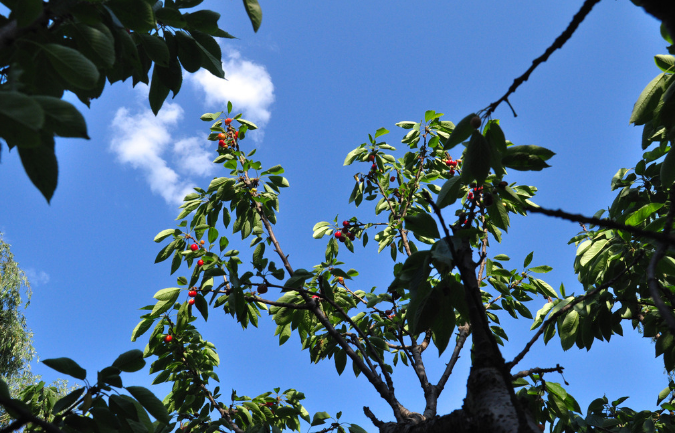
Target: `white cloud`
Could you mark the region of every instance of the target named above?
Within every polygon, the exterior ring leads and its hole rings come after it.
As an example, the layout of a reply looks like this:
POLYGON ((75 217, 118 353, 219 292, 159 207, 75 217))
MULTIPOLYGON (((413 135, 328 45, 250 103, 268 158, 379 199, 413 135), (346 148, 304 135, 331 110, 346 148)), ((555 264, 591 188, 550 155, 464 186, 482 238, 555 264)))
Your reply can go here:
POLYGON ((25 269, 26 278, 27 276, 29 283, 32 287, 36 287, 40 285, 47 284, 50 280, 50 276, 45 272, 40 270, 36 270, 32 268, 25 269))
POLYGON ((269 121, 271 116, 270 107, 275 100, 273 83, 271 77, 264 66, 242 58, 238 51, 225 48, 223 52, 223 66, 226 80, 218 78, 203 69, 193 74, 186 74, 184 78, 200 91, 204 93, 205 107, 219 111, 225 109, 227 102, 231 101, 236 112, 242 112, 244 118, 255 123, 260 129, 249 133, 249 137, 257 142, 261 142, 263 137, 262 129, 269 121))
POLYGON ((113 132, 110 149, 116 154, 119 161, 142 171, 153 193, 161 195, 168 204, 182 204, 183 197, 191 191, 194 184, 190 179, 179 176, 178 170, 185 175, 189 173, 200 176, 212 175, 216 168, 211 162, 212 152, 207 151, 208 142, 203 138, 191 137, 173 141, 169 132, 183 117, 183 109, 175 103, 165 103, 156 117, 149 109, 143 109, 138 112, 132 113, 125 107, 118 109, 112 123, 113 132), (169 164, 169 159, 181 169, 174 169, 169 164))

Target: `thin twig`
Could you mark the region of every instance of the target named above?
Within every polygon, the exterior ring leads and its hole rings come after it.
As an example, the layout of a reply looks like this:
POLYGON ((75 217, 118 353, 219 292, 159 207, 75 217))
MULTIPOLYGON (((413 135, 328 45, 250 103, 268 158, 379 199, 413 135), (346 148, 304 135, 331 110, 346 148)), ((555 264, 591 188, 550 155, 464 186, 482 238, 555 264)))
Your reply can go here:
POLYGON ((456 364, 460 357, 459 355, 470 333, 470 325, 467 323, 458 327, 459 333, 454 350, 449 362, 446 366, 445 370, 436 386, 437 391, 437 395, 440 395, 444 388, 456 364))
MULTIPOLYGON (((532 64, 524 74, 516 78, 506 93, 498 100, 489 105, 485 114, 486 116, 490 116, 502 102, 506 102, 511 105, 508 101, 508 97, 515 92, 522 83, 528 80, 532 72, 542 63, 546 62, 552 53, 556 50, 561 48, 570 38, 592 9, 601 0, 586 0, 580 9, 575 15, 565 31, 556 38, 552 45, 547 48, 543 55, 533 60, 532 64)), ((512 106, 511 108, 515 118, 516 114, 512 106)))
POLYGON ((644 251, 640 251, 631 264, 610 280, 597 287, 594 289, 587 292, 583 295, 577 297, 570 301, 567 305, 545 320, 536 333, 521 352, 511 361, 507 363, 507 368, 511 369, 521 361, 541 335, 545 332, 546 328, 554 322, 578 303, 593 296, 599 292, 609 287, 617 281, 637 263, 641 259, 644 254, 644 251))
POLYGON ((675 236, 663 233, 649 231, 619 223, 613 220, 602 218, 587 217, 583 215, 570 213, 560 210, 552 210, 539 207, 528 206, 523 209, 532 213, 538 213, 567 220, 569 221, 587 223, 607 228, 624 231, 635 235, 645 237, 660 242, 666 243, 669 245, 675 245, 675 236))
POLYGON ((511 376, 513 380, 531 375, 532 374, 541 374, 553 372, 557 372, 562 374, 564 368, 557 363, 556 367, 548 368, 534 368, 527 370, 521 371, 511 376))

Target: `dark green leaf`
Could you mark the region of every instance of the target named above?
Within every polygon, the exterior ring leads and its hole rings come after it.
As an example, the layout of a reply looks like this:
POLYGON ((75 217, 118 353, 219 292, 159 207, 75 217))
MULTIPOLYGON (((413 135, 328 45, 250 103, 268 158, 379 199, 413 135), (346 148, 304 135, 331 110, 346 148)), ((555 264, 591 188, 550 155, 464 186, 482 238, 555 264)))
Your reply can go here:
POLYGON ((220 14, 214 11, 208 10, 199 10, 195 12, 184 14, 184 17, 187 22, 188 28, 200 31, 209 34, 215 34, 218 30, 218 26, 217 22, 220 18, 220 14))
POLYGON ((312 426, 320 425, 325 423, 324 419, 328 419, 331 417, 328 413, 324 412, 318 412, 314 414, 311 425, 312 426))
POLYGON ((20 0, 14 4, 14 8, 12 10, 12 17, 17 20, 17 27, 27 27, 35 21, 40 15, 43 9, 43 0, 20 0))
POLYGON ((407 229, 413 232, 417 235, 436 239, 441 238, 437 227, 436 222, 432 216, 424 212, 421 212, 417 214, 408 216, 405 217, 405 225, 407 229))
POLYGON ((492 151, 485 137, 478 130, 473 130, 471 137, 466 150, 462 167, 462 173, 461 178, 464 183, 468 183, 474 180, 480 185, 484 182, 489 172, 491 164, 492 151))
POLYGON ((132 332, 131 342, 136 341, 137 338, 145 333, 150 327, 154 322, 154 320, 150 319, 143 319, 134 329, 132 332))
POLYGON ((1 133, 6 129, 6 123, 18 123, 22 127, 37 131, 43 126, 45 118, 44 112, 40 104, 35 99, 18 92, 0 92, 0 125, 2 125, 2 129, 0 129, 0 136, 5 136, 1 133))
POLYGON ((456 126, 447 141, 444 147, 445 150, 450 150, 458 144, 464 141, 470 137, 476 130, 471 124, 471 119, 477 115, 475 113, 471 113, 471 114, 462 119, 456 126))
POLYGON ((149 58, 157 64, 164 67, 168 67, 169 57, 169 50, 165 41, 158 36, 154 35, 139 33, 135 34, 140 38, 141 44, 149 58))
POLYGON ((167 410, 163 403, 151 392, 145 388, 137 386, 130 386, 125 388, 150 414, 162 423, 169 424, 171 419, 167 410))
POLYGON ((126 352, 122 354, 113 362, 112 366, 117 368, 125 372, 133 372, 137 371, 141 369, 145 366, 145 361, 143 358, 143 352, 139 350, 135 349, 126 352))
POLYGON ((149 100, 150 106, 154 114, 157 115, 162 106, 164 101, 168 97, 170 90, 162 81, 159 76, 159 72, 157 67, 154 68, 148 96, 149 100))
POLYGON ((18 148, 20 157, 25 170, 32 182, 44 196, 49 203, 57 186, 58 176, 58 165, 54 151, 54 138, 50 135, 46 137, 44 133, 40 135, 42 141, 42 145, 38 147, 32 147, 28 148, 22 147, 18 148))
POLYGON ((73 377, 77 379, 84 380, 86 377, 86 370, 79 366, 76 362, 69 358, 61 357, 63 358, 56 358, 48 359, 40 361, 49 367, 59 372, 73 377))
POLYGON ((50 43, 42 46, 51 64, 61 77, 74 88, 78 89, 92 89, 97 85, 99 78, 99 74, 98 70, 94 64, 77 50, 62 45, 50 43))
POLYGON ((439 208, 443 208, 447 206, 451 205, 461 196, 460 192, 462 184, 459 176, 454 176, 445 182, 439 193, 437 198, 436 203, 439 208))
POLYGON ((664 91, 664 87, 666 76, 663 72, 652 80, 643 90, 634 106, 629 122, 638 125, 643 124, 652 119, 653 110, 657 105, 664 91))
POLYGON ((124 26, 126 28, 141 33, 145 33, 149 32, 155 28, 155 19, 153 9, 149 2, 136 0, 111 0, 105 3, 107 8, 113 11, 115 15, 124 26))
POLYGON ((169 7, 159 8, 156 12, 155 10, 155 15, 158 21, 169 26, 176 28, 183 28, 187 25, 187 21, 182 15, 179 10, 169 7))
POLYGON ((52 410, 52 414, 57 414, 68 408, 74 404, 80 397, 84 392, 87 389, 83 387, 75 390, 71 392, 62 398, 57 401, 54 405, 52 410))
POLYGON ((62 137, 88 138, 86 122, 81 113, 71 103, 55 97, 37 95, 32 98, 39 103, 45 114, 45 129, 49 130, 62 137))
POLYGON ((664 189, 667 189, 671 187, 675 181, 675 150, 673 150, 675 147, 671 144, 671 148, 667 155, 662 163, 660 172, 661 182, 664 189))

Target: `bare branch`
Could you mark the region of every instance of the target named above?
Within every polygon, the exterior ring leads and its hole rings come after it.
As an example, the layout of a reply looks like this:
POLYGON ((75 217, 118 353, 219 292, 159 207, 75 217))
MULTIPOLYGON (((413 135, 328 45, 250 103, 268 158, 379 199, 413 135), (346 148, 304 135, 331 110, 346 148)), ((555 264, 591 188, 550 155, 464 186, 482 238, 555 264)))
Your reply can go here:
POLYGON ((639 236, 645 237, 659 242, 663 242, 671 245, 675 245, 675 236, 666 233, 662 233, 644 230, 633 226, 628 226, 609 219, 589 217, 579 214, 574 214, 559 210, 552 210, 539 207, 528 206, 525 210, 532 213, 538 213, 580 223, 587 223, 599 226, 624 231, 639 236))
POLYGON ((564 368, 557 363, 556 367, 550 368, 534 368, 527 370, 521 371, 511 376, 513 380, 520 378, 526 377, 532 374, 542 374, 552 372, 557 372, 562 374, 564 368))
POLYGON ((458 327, 459 332, 455 347, 452 355, 447 365, 445 370, 436 386, 437 394, 440 395, 444 388, 453 370, 456 363, 460 357, 459 355, 464 345, 469 334, 471 329, 470 324, 467 323, 458 327))
MULTIPOLYGON (((592 9, 601 0, 586 0, 580 9, 575 15, 570 23, 563 33, 556 38, 552 45, 547 48, 544 54, 534 60, 526 72, 514 80, 505 95, 488 106, 485 115, 490 116, 502 102, 506 102, 510 105, 508 97, 515 92, 520 85, 527 80, 533 71, 542 63, 546 62, 552 53, 556 50, 561 48, 570 38, 592 9)), ((515 117, 517 116, 511 107, 515 117)))

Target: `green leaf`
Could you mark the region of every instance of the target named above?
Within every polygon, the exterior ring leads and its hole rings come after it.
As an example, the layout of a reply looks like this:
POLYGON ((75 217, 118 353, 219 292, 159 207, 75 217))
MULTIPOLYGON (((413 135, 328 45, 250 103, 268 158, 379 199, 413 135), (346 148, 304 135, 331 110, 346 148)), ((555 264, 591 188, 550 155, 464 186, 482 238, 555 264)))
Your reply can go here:
POLYGON ((145 333, 151 326, 154 322, 154 320, 150 319, 143 319, 134 329, 132 332, 131 342, 136 341, 137 338, 145 333))
POLYGON ((662 71, 671 73, 675 72, 675 57, 671 55, 656 55, 654 58, 656 64, 662 71))
POLYGON ((93 89, 97 85, 99 78, 99 71, 93 63, 77 50, 58 44, 51 43, 42 46, 51 64, 60 76, 75 89, 93 89))
POLYGON ((172 8, 168 7, 164 7, 157 10, 155 12, 156 19, 163 24, 173 27, 178 28, 183 28, 187 25, 187 21, 180 12, 179 10, 172 8))
POLYGON ((445 182, 439 193, 437 198, 436 203, 439 208, 443 208, 447 206, 451 205, 461 196, 460 192, 462 185, 461 181, 459 176, 454 176, 445 182))
POLYGON ((661 165, 660 178, 661 176, 661 182, 664 189, 667 189, 671 187, 675 181, 675 147, 671 143, 671 148, 661 165))
POLYGON ((139 33, 135 34, 140 38, 141 44, 149 58, 157 64, 164 67, 168 66, 170 56, 168 47, 164 40, 158 36, 154 35, 139 33))
POLYGON ((243 0, 244 5, 249 18, 253 26, 254 32, 257 32, 260 27, 262 20, 262 11, 260 6, 257 0, 243 0))
POLYGON ((87 388, 82 387, 71 392, 62 398, 57 401, 54 405, 52 410, 52 414, 57 414, 68 408, 74 404, 80 397, 84 392, 87 388))
POLYGON ((76 362, 69 358, 64 357, 60 358, 56 358, 48 359, 40 361, 49 367, 59 372, 73 377, 77 379, 84 380, 86 377, 86 370, 79 366, 76 362))
POLYGON ((533 258, 533 251, 526 256, 526 257, 524 261, 523 267, 526 268, 531 262, 533 258))
POLYGON ((159 68, 155 67, 153 71, 148 97, 151 109, 155 115, 157 115, 162 106, 164 101, 168 97, 170 90, 161 80, 159 74, 159 68))
POLYGON ((111 0, 105 3, 105 7, 113 11, 118 20, 122 23, 125 28, 141 33, 148 33, 156 27, 153 9, 151 5, 148 1, 130 0, 111 0))
POLYGON ((631 226, 636 226, 642 223, 646 220, 662 207, 666 203, 649 203, 636 211, 630 214, 626 220, 625 219, 625 224, 631 226))
POLYGON ((43 195, 49 203, 57 186, 58 176, 58 165, 54 151, 54 138, 50 134, 47 138, 44 133, 40 135, 41 145, 38 147, 19 147, 18 149, 22 164, 27 174, 32 182, 43 195))
POLYGON ((478 184, 482 185, 488 175, 491 164, 492 151, 489 144, 483 135, 478 130, 473 130, 472 134, 465 153, 461 176, 463 183, 468 183, 475 179, 478 184))
POLYGON ((357 157, 361 154, 367 151, 366 150, 365 148, 360 147, 355 149, 348 153, 343 164, 345 166, 352 164, 357 157))
POLYGON ((165 301, 175 302, 178 297, 181 290, 180 288, 165 288, 167 289, 162 289, 158 291, 154 294, 153 298, 160 300, 165 301))
POLYGON ((669 385, 668 387, 665 388, 658 394, 657 405, 663 400, 667 397, 669 396, 672 391, 672 390, 669 385))
POLYGON ((314 414, 311 425, 312 426, 320 425, 325 423, 324 419, 328 419, 332 417, 327 413, 325 412, 318 412, 314 414))
POLYGON ((181 233, 182 232, 178 229, 167 229, 162 231, 155 236, 154 241, 156 243, 160 242, 169 236, 176 234, 177 235, 181 233))
POLYGON ((417 235, 436 239, 440 238, 440 235, 436 223, 433 217, 425 212, 421 212, 414 215, 405 216, 405 225, 407 229, 413 232, 417 235))
POLYGON ((55 97, 37 95, 32 98, 39 103, 43 110, 45 115, 45 129, 52 131, 57 135, 63 137, 69 137, 89 139, 86 123, 82 114, 71 103, 55 97))
POLYGON ((471 114, 462 119, 455 127, 455 128, 448 139, 444 147, 445 150, 450 150, 458 144, 464 141, 470 137, 476 130, 471 125, 471 119, 477 115, 475 113, 471 113, 471 114))
POLYGON ((93 60, 100 65, 106 68, 111 68, 115 62, 115 54, 114 39, 109 29, 101 23, 97 23, 97 27, 91 26, 81 23, 73 23, 72 27, 75 39, 82 53, 93 60))
POLYGON ((206 113, 200 116, 200 119, 204 121, 213 121, 219 117, 223 112, 221 111, 222 112, 212 113, 206 113))
POLYGON ((164 424, 170 424, 171 419, 167 410, 163 403, 151 392, 145 388, 138 386, 130 386, 125 388, 148 412, 151 415, 164 424))
POLYGON ((195 12, 184 14, 186 20, 189 28, 209 34, 215 34, 218 30, 218 26, 217 22, 220 18, 220 14, 214 11, 208 10, 199 10, 195 12))
POLYGON ((546 381, 546 387, 548 392, 551 393, 556 396, 562 401, 566 400, 568 394, 565 390, 560 384, 552 382, 546 381))
POLYGON ((383 128, 379 128, 375 133, 374 138, 378 139, 377 138, 390 132, 390 131, 385 128, 381 127, 383 128))
POLYGON ((349 428, 350 433, 367 433, 367 431, 361 427, 355 424, 350 424, 349 428))
POLYGON ((126 352, 118 356, 118 358, 113 362, 112 366, 117 368, 122 371, 127 372, 134 372, 138 371, 144 367, 146 363, 143 357, 143 352, 139 350, 135 349, 126 352))
POLYGON ((652 80, 644 89, 640 95, 634 106, 629 122, 637 125, 641 125, 652 119, 654 109, 657 105, 664 91, 664 87, 666 76, 663 72, 652 80))
MULTIPOLYGON (((236 121, 247 126, 249 130, 254 130, 259 128, 253 123, 247 120, 241 119, 242 118, 237 118, 236 121)), ((275 173, 273 174, 278 174, 283 173, 283 168, 282 171, 279 173, 275 173)), ((276 166, 279 167, 281 166, 276 166)))
POLYGON ((0 129, 0 135, 6 138, 3 133, 6 128, 6 123, 17 123, 22 127, 37 131, 43 126, 45 119, 44 111, 38 101, 24 94, 17 92, 10 91, 8 92, 0 92, 0 125, 2 125, 2 129, 0 129))
POLYGON ((527 269, 531 272, 540 273, 545 273, 550 272, 553 268, 547 265, 543 265, 534 267, 527 269))
POLYGON ((579 321, 579 314, 576 310, 572 309, 567 314, 564 319, 561 327, 559 328, 562 348, 566 351, 571 348, 574 344, 576 340, 576 334, 578 329, 579 321))

